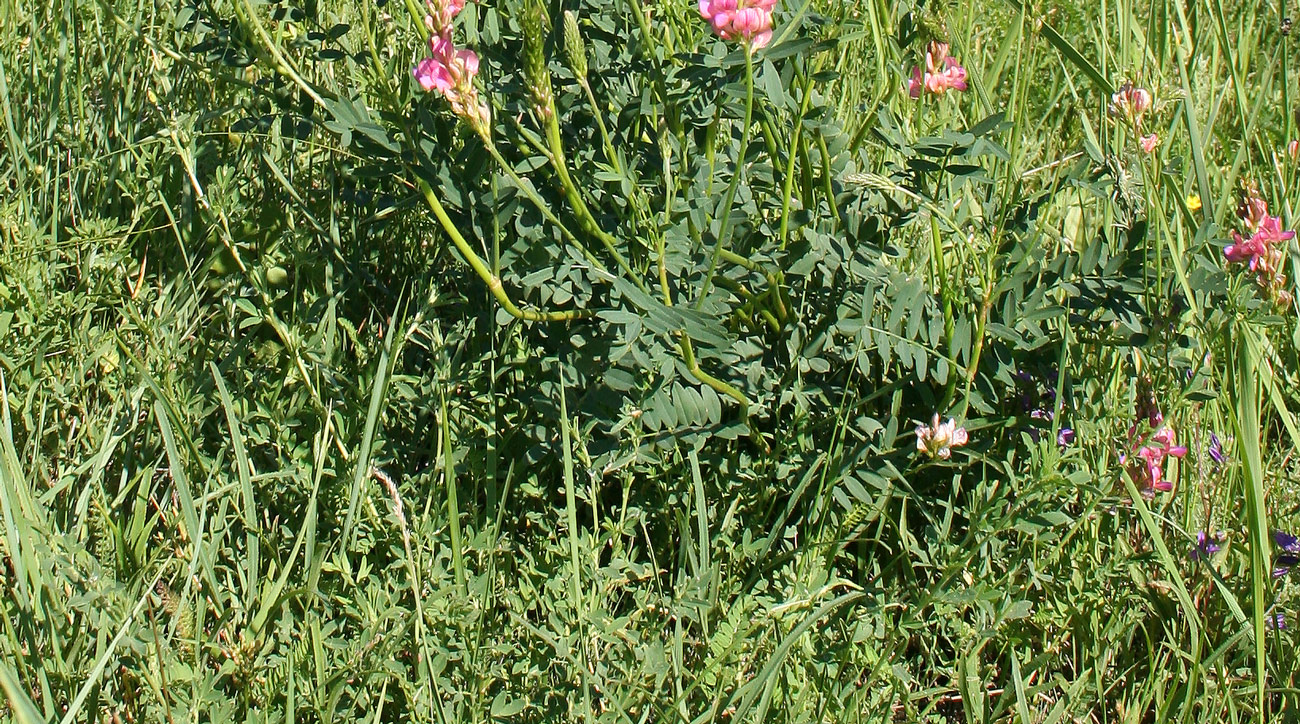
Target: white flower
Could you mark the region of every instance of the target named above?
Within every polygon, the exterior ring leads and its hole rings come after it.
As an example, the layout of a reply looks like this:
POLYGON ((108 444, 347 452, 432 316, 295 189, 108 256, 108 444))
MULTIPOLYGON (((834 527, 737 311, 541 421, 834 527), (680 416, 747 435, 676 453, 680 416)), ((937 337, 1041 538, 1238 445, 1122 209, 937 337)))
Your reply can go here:
POLYGON ((916 427, 917 445, 917 450, 946 460, 951 456, 951 448, 965 445, 968 440, 967 431, 962 427, 958 427, 954 419, 950 418, 946 421, 941 423, 939 414, 935 412, 930 426, 920 425, 916 427))

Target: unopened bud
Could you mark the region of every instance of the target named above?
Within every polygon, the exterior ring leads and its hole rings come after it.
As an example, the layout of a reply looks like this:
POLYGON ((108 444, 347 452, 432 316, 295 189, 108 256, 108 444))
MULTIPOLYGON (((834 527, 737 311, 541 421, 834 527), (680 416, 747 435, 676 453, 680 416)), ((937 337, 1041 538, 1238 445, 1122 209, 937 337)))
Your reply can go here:
POLYGON ((553 99, 550 74, 546 64, 544 44, 549 25, 545 10, 541 2, 534 0, 526 3, 521 20, 525 46, 524 50, 525 76, 532 100, 538 115, 547 119, 551 114, 553 99))
POLYGON ((564 48, 570 69, 579 80, 585 81, 588 69, 585 44, 580 32, 576 15, 571 11, 564 11, 564 48))

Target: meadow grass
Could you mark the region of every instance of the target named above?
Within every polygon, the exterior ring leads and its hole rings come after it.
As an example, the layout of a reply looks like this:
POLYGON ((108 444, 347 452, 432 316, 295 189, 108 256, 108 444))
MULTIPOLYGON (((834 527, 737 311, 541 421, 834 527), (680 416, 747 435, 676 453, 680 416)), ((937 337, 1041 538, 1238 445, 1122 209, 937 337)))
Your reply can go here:
POLYGON ((476 89, 491 111, 479 127, 411 78, 426 36, 418 3, 0 1, 0 605, 0 719, 18 722, 378 721, 841 722, 876 721, 1288 721, 1298 717, 1296 565, 1298 355, 1293 240, 1266 276, 1226 257, 1246 192, 1292 229, 1297 175, 1296 54, 1286 3, 1157 0, 1068 3, 782 0, 770 45, 751 56, 712 34, 693 2, 472 2, 455 21, 455 39, 481 53, 476 89), (906 82, 933 40, 946 40, 970 87, 910 99, 906 82), (931 456, 916 445, 933 412, 964 427, 969 441, 931 456), (1142 457, 1166 426, 1188 452, 1161 458, 1170 490, 1155 490, 1142 457), (1139 126, 1113 100, 1128 81, 1154 97, 1139 126))

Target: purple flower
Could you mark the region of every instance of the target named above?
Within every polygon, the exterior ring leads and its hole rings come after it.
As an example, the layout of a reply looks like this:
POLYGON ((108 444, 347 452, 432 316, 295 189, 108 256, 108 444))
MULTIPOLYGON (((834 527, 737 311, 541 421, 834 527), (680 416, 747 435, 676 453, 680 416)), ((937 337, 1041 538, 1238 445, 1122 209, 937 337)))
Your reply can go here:
POLYGON ((1279 577, 1285 575, 1294 567, 1300 564, 1300 540, 1295 536, 1282 531, 1275 531, 1273 535, 1275 544, 1283 550, 1274 560, 1275 567, 1273 571, 1273 577, 1279 577))
POLYGON ((1223 450, 1221 441, 1215 433, 1211 433, 1210 442, 1208 448, 1208 454, 1217 466, 1222 466, 1225 460, 1225 456, 1223 450))
POLYGON ((1205 560, 1221 549, 1222 534, 1216 534, 1210 535, 1203 530, 1197 532, 1196 537, 1197 543, 1192 549, 1189 555, 1192 560, 1205 560))
POLYGON ((1278 611, 1274 612, 1266 613, 1265 618, 1265 627, 1269 630, 1282 630, 1286 629, 1286 620, 1284 612, 1278 611))
POLYGON ((1059 430, 1057 437, 1058 447, 1065 448, 1073 444, 1076 437, 1075 432, 1072 428, 1064 427, 1059 430))

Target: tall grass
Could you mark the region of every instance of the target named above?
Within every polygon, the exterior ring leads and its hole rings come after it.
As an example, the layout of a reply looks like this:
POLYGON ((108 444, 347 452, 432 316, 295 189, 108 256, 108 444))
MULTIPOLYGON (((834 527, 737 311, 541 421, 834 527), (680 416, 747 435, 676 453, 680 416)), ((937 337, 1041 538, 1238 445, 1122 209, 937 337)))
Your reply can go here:
POLYGON ((1292 229, 1298 161, 1292 156, 1295 48, 1285 3, 1153 0, 1066 4, 783 1, 772 45, 750 57, 713 37, 691 3, 550 3, 531 30, 523 2, 480 2, 457 20, 457 40, 478 48, 497 133, 481 145, 409 79, 423 33, 401 3, 117 3, 0 0, 0 574, 0 717, 14 721, 866 721, 1289 721, 1298 711, 1295 585, 1278 531, 1297 531, 1296 303, 1273 305, 1249 272, 1224 260, 1244 182, 1292 229), (1147 496, 1134 470, 1135 420, 1152 400, 1190 451, 1165 465, 1174 490, 1147 496), (931 38, 944 38, 969 73, 969 91, 913 101, 905 84, 931 38), (966 425, 971 441, 944 460, 917 454, 912 429, 936 412, 966 425), (1154 92, 1144 129, 1160 139, 1153 154, 1106 107, 1126 79, 1154 92), (531 31, 564 121, 547 127, 520 59, 531 31), (573 10, 592 69, 579 82, 560 11, 573 10))

